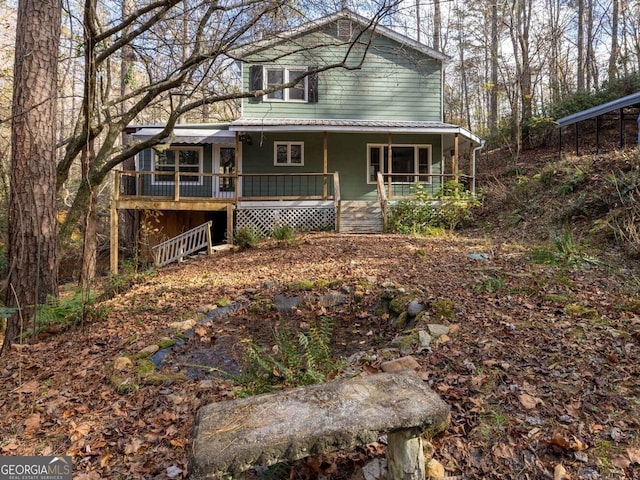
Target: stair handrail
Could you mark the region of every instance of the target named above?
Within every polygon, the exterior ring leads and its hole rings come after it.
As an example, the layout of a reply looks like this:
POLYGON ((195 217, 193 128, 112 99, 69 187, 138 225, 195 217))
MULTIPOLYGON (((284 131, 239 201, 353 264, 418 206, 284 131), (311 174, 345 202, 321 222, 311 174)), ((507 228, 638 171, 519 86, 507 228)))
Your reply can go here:
POLYGON ((176 261, 182 261, 186 256, 196 252, 207 246, 207 253, 211 256, 213 249, 211 235, 212 220, 181 234, 180 234, 151 248, 154 254, 154 262, 156 267, 161 267, 176 261))
POLYGON ((384 186, 384 178, 381 171, 378 171, 376 176, 377 194, 377 199, 380 205, 382 211, 383 217, 383 228, 385 232, 387 231, 388 221, 388 200, 386 192, 384 186))
POLYGON ((335 227, 335 231, 339 233, 340 229, 341 202, 340 186, 339 177, 339 172, 335 171, 333 175, 334 191, 334 203, 336 214, 335 227))

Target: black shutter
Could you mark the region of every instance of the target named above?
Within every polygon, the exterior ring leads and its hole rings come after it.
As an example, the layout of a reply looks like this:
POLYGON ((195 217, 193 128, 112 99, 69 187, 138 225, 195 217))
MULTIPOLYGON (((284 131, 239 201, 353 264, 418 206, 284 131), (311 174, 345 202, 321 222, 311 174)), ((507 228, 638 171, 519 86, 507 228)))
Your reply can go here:
MULTIPOLYGON (((318 103, 319 96, 318 87, 318 73, 313 73, 308 76, 308 103, 318 103)), ((310 70, 314 70, 319 67, 310 67, 310 70)))
MULTIPOLYGON (((251 91, 257 91, 263 89, 263 67, 260 65, 251 65, 249 73, 249 86, 251 91)), ((258 96, 256 97, 249 97, 249 103, 260 103, 262 99, 262 96, 258 96)))

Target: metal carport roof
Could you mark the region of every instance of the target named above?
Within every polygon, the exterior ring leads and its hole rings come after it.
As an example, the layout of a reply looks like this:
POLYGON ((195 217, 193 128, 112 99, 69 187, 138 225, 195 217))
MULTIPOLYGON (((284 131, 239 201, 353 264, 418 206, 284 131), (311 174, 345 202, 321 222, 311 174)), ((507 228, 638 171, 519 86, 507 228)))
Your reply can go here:
POLYGON ((557 120, 557 128, 565 127, 586 120, 591 119, 610 112, 623 108, 632 106, 636 104, 640 105, 640 92, 635 93, 588 109, 561 118, 557 120))

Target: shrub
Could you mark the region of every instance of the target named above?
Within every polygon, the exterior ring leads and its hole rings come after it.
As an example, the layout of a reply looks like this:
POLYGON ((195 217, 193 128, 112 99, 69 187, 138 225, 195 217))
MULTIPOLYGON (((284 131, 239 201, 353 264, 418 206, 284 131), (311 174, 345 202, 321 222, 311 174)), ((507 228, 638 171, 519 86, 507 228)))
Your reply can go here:
POLYGON ((235 233, 234 239, 234 243, 240 247, 246 249, 254 247, 258 244, 262 237, 260 233, 255 227, 251 226, 252 227, 243 227, 238 229, 235 233))
POLYGON ((478 198, 457 181, 447 181, 433 197, 422 184, 415 184, 412 188, 413 197, 403 199, 391 207, 389 226, 391 230, 406 234, 424 234, 432 232, 434 228, 446 228, 452 231, 462 223, 470 221, 472 217, 472 208, 479 205, 478 198))
POLYGON ((287 224, 279 224, 273 229, 272 233, 272 237, 278 240, 287 242, 293 240, 295 237, 295 230, 287 224))

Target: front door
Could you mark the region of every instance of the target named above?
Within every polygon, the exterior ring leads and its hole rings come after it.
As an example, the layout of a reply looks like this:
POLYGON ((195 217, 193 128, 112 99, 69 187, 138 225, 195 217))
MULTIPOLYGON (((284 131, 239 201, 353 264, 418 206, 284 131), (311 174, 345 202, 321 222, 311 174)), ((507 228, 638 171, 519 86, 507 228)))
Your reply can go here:
POLYGON ((235 186, 236 179, 235 177, 237 165, 235 148, 235 144, 215 144, 214 149, 214 172, 221 175, 214 177, 213 188, 214 188, 213 195, 217 198, 233 198, 235 193, 235 186))

